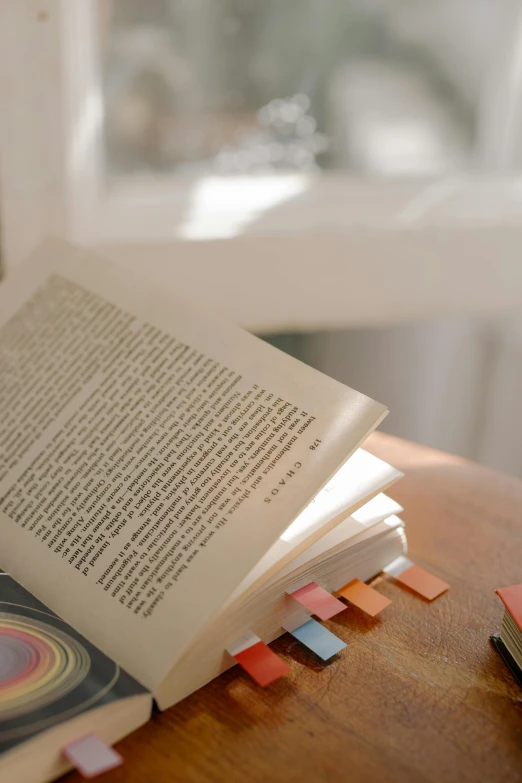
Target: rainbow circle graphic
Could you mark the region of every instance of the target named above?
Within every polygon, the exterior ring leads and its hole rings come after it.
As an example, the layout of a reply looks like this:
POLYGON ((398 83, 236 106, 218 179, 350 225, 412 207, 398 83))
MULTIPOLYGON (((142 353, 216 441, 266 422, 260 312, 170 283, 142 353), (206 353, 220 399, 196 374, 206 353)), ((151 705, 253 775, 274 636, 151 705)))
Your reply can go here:
POLYGON ((65 696, 79 686, 89 673, 91 658, 81 643, 60 629, 40 620, 8 612, 0 612, 0 723, 43 708, 65 696))
POLYGON ((117 664, 106 656, 73 628, 37 600, 9 577, 0 573, 0 755, 37 735, 94 708, 108 704, 119 698, 145 692, 143 688, 122 672, 117 664))

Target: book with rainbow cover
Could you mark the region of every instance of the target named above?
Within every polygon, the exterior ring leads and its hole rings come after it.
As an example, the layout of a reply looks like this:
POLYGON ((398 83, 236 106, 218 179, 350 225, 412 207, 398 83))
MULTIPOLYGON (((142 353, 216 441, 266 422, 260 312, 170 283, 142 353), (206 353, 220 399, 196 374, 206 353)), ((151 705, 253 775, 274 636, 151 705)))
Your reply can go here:
POLYGON ((287 630, 324 657, 342 647, 320 632, 311 616, 334 611, 332 592, 364 596, 364 583, 405 552, 406 541, 398 505, 384 493, 402 474, 359 447, 388 413, 382 405, 295 360, 235 326, 88 253, 61 242, 49 241, 0 286, 0 565, 6 573, 0 576, 0 771, 27 781, 53 780, 69 767, 62 750, 81 735, 94 730, 110 745, 148 719, 152 703, 166 710, 238 661, 265 685, 268 671, 283 673, 266 651, 268 643, 287 630))

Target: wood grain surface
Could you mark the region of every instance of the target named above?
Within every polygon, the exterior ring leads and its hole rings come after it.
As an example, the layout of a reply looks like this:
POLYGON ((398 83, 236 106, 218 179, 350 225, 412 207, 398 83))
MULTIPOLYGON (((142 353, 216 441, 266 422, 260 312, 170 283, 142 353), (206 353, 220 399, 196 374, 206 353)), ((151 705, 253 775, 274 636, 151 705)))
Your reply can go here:
MULTIPOLYGON (((389 493, 404 506, 411 558, 451 584, 450 591, 430 605, 383 576, 372 583, 394 602, 379 619, 371 619, 352 607, 325 624, 350 645, 330 663, 324 664, 286 634, 272 646, 291 666, 291 674, 264 690, 259 688, 237 666, 163 714, 156 713, 150 723, 117 745, 125 760, 124 766, 99 778, 106 783, 258 783, 387 782, 512 783, 522 781, 522 692, 488 640, 500 627, 502 607, 493 589, 522 581, 522 483, 445 454, 382 435, 373 435, 366 448, 405 471, 406 475, 389 493)), ((75 772, 66 778, 67 783, 79 783, 81 779, 75 772)))

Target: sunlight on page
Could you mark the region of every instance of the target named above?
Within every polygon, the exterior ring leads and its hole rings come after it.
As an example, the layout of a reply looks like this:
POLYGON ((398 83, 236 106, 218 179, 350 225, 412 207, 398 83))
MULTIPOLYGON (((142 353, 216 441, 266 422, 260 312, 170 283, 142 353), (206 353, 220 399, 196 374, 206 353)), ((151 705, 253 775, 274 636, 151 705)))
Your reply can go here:
POLYGON ((398 503, 381 492, 358 510, 352 514, 352 518, 364 527, 374 523, 377 520, 383 519, 388 515, 400 513, 404 509, 398 503))
POLYGON ((340 546, 344 546, 349 539, 359 535, 361 530, 366 530, 384 521, 389 527, 394 527, 398 524, 402 526, 402 522, 397 516, 403 509, 398 503, 384 494, 380 493, 354 513, 342 521, 318 540, 292 561, 290 565, 286 570, 290 572, 315 559, 320 558, 326 553, 340 546))
MULTIPOLYGON (((281 540, 290 543, 296 543, 304 537, 309 535, 329 520, 346 510, 353 502, 353 485, 358 483, 374 467, 375 461, 365 450, 359 449, 342 467, 333 478, 287 529, 280 537, 281 540)), ((357 513, 364 513, 362 509, 357 513)))

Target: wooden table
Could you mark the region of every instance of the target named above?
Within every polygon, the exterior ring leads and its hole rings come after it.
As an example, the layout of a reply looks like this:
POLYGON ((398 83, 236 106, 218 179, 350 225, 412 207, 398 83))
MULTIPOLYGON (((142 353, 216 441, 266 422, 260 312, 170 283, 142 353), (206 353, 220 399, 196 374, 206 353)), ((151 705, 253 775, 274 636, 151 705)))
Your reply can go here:
MULTIPOLYGON (((403 470, 407 475, 389 493, 404 506, 411 558, 451 583, 450 591, 430 605, 385 578, 377 578, 379 590, 394 601, 381 620, 373 620, 350 608, 327 625, 350 645, 331 664, 323 664, 285 634, 272 647, 292 665, 291 674, 262 691, 237 666, 167 712, 155 715, 150 723, 116 746, 125 758, 125 765, 100 779, 112 783, 259 783, 376 782, 512 783, 522 781, 522 692, 490 643, 489 635, 500 628, 502 607, 493 589, 522 581, 522 483, 457 458, 386 436, 373 435, 366 448, 403 470)), ((66 783, 82 780, 72 773, 66 783)))

